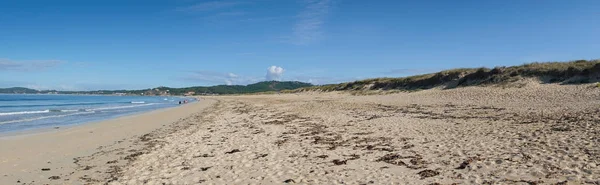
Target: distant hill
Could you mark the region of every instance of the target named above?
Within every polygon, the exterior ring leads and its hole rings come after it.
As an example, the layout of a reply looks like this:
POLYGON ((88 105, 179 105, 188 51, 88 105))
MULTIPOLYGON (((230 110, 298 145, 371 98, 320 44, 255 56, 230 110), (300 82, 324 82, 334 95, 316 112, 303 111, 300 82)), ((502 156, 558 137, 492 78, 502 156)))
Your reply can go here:
POLYGON ((184 94, 190 92, 194 92, 197 94, 241 94, 274 91, 287 90, 291 90, 300 88, 313 86, 313 84, 294 81, 278 82, 280 81, 267 81, 246 85, 221 85, 205 87, 200 86, 196 87, 178 88, 173 88, 161 87, 157 89, 164 90, 168 90, 172 94, 184 94))
POLYGON ((13 87, 11 88, 0 88, 0 93, 9 94, 28 94, 36 93, 40 92, 37 90, 21 87, 13 87))
POLYGON ((481 85, 505 85, 509 86, 513 83, 523 79, 530 78, 538 79, 543 83, 552 83, 571 84, 596 82, 600 81, 600 60, 575 60, 577 61, 561 62, 531 63, 518 66, 487 68, 466 68, 447 70, 434 73, 398 78, 381 78, 369 79, 346 83, 325 85, 302 88, 287 92, 314 91, 345 91, 368 90, 405 90, 409 91, 439 87, 447 89, 459 87, 481 85))
POLYGON ((266 81, 247 85, 222 85, 203 87, 203 86, 180 88, 159 87, 150 89, 136 90, 108 90, 86 91, 61 91, 49 90, 39 91, 37 90, 19 87, 7 88, 0 88, 0 93, 17 94, 35 94, 40 93, 44 94, 48 93, 67 94, 118 94, 141 95, 185 95, 186 93, 193 92, 196 94, 237 94, 254 93, 285 90, 293 90, 299 88, 312 86, 313 84, 294 81, 286 81, 282 82, 276 81, 266 81))

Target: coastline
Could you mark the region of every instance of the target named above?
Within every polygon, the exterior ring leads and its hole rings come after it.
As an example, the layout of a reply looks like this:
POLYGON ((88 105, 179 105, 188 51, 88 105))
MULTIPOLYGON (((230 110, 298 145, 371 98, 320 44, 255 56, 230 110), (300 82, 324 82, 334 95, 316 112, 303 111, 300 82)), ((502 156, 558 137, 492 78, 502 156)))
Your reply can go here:
POLYGON ((126 118, 133 117, 148 113, 156 113, 173 109, 180 107, 186 106, 200 102, 198 99, 194 98, 196 100, 187 104, 174 107, 169 107, 152 110, 148 111, 138 112, 122 115, 116 115, 116 117, 110 117, 106 119, 93 121, 89 121, 71 124, 52 127, 35 128, 31 129, 14 131, 4 132, 0 132, 0 141, 7 138, 14 137, 24 137, 32 135, 50 132, 53 132, 71 128, 91 124, 99 123, 112 120, 124 119, 126 118))
MULTIPOLYGON (((48 181, 50 177, 72 174, 76 171, 77 166, 74 162, 75 158, 93 154, 105 146, 123 143, 130 138, 145 134, 169 125, 183 118, 188 117, 212 105, 216 101, 212 100, 202 99, 203 100, 177 107, 166 108, 94 122, 63 127, 56 129, 49 128, 32 130, 14 133, 3 134, 0 138, 0 184, 29 183, 35 184, 42 183, 57 183, 48 181)), ((64 179, 60 181, 70 184, 80 179, 64 179)))
POLYGON ((0 117, 0 138, 10 136, 50 131, 59 128, 66 128, 86 124, 108 120, 150 112, 157 110, 167 109, 181 106, 182 104, 177 105, 177 100, 188 100, 189 103, 194 103, 198 101, 197 98, 172 96, 173 97, 160 96, 144 98, 140 96, 120 96, 117 98, 109 98, 114 96, 90 95, 36 94, 0 94, 0 102, 8 101, 7 105, 0 106, 0 117), (24 100, 23 103, 12 103, 22 101, 15 101, 10 99, 15 99, 24 100), (67 96, 63 98, 53 96, 67 96), (33 102, 37 105, 29 105, 33 102), (171 101, 166 101, 168 97, 171 101))

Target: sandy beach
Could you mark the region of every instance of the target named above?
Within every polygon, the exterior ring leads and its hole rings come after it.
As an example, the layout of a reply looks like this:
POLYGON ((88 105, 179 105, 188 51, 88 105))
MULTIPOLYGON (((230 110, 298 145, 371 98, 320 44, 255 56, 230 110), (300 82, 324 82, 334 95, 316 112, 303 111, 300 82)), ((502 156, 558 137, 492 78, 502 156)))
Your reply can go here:
POLYGON ((585 85, 529 84, 521 88, 469 87, 444 90, 437 89, 382 95, 356 96, 338 92, 330 93, 307 92, 292 94, 221 96, 204 97, 206 103, 198 103, 164 111, 39 134, 3 139, 0 146, 2 184, 22 183, 27 184, 276 184, 290 183, 311 184, 600 184, 600 125, 600 89, 585 85))
MULTIPOLYGON (((0 137, 0 184, 101 184, 100 181, 90 181, 85 179, 106 179, 109 174, 103 173, 90 173, 95 171, 102 172, 110 171, 111 166, 101 159, 125 158, 132 153, 143 148, 133 143, 135 138, 155 132, 167 132, 174 127, 178 127, 184 119, 200 113, 207 107, 212 106, 213 100, 205 100, 200 102, 173 108, 164 109, 110 120, 63 128, 22 133, 0 137), (127 150, 100 156, 105 150, 111 148, 126 148, 127 150), (92 166, 83 166, 78 160, 94 158, 98 163, 85 163, 92 166)), ((126 163, 126 160, 117 162, 114 164, 126 163)))

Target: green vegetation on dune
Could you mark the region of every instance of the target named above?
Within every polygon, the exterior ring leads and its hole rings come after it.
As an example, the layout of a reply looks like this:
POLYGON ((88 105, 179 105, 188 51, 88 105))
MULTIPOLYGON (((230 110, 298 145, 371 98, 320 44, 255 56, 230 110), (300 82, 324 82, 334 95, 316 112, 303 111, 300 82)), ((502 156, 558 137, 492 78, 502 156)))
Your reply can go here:
POLYGON ((531 63, 518 66, 504 67, 496 67, 492 69, 486 68, 464 68, 441 71, 441 72, 398 78, 378 78, 338 84, 325 85, 302 88, 287 92, 314 91, 331 91, 364 90, 402 90, 409 91, 434 88, 435 87, 451 88, 478 85, 496 85, 509 84, 525 78, 536 78, 545 83, 558 83, 565 84, 588 83, 600 81, 600 60, 576 60, 578 61, 562 62, 531 63))

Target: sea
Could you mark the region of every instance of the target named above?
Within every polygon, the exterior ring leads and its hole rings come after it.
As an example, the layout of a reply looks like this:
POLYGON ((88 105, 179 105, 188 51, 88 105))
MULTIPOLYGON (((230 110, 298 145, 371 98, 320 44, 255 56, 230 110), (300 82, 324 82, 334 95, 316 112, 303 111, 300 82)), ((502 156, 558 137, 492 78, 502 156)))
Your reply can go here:
POLYGON ((164 96, 112 96, 90 95, 44 95, 0 94, 0 134, 12 132, 23 131, 47 128, 54 128, 64 126, 69 126, 104 120, 160 109, 179 106, 179 101, 187 100, 190 103, 196 100, 191 98, 164 96))

